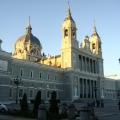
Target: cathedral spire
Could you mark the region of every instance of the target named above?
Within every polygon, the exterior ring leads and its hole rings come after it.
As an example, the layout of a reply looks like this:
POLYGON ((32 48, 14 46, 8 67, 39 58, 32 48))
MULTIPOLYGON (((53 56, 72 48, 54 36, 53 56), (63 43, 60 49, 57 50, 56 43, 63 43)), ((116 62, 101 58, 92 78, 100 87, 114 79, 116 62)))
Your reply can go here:
POLYGON ((30 25, 30 18, 29 16, 28 25, 29 27, 30 25))
POLYGON ((68 11, 66 15, 66 17, 64 21, 68 20, 72 20, 74 22, 73 18, 72 18, 70 10, 70 5, 68 0, 68 11))
POLYGON ((96 36, 95 35, 99 36, 97 32, 95 20, 94 21, 94 26, 92 34, 92 36, 96 36))
POLYGON ((70 14, 70 5, 68 0, 68 11, 70 14))
POLYGON ((26 33, 31 33, 32 28, 31 27, 30 22, 30 18, 29 16, 28 24, 26 28, 26 33))

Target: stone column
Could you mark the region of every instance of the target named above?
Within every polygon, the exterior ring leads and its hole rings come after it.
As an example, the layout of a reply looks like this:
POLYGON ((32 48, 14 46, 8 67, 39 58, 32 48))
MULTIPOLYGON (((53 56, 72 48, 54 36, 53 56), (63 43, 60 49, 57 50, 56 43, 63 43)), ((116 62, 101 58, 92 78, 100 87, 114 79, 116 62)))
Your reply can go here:
POLYGON ((85 70, 87 73, 87 58, 85 56, 85 70))
POLYGON ((83 70, 83 56, 81 54, 81 61, 82 65, 81 66, 81 70, 83 70))
POLYGON ((82 108, 81 106, 80 113, 80 120, 90 120, 89 111, 89 107, 85 106, 83 106, 82 108))
POLYGON ((89 59, 89 69, 90 71, 89 72, 91 73, 91 65, 90 60, 92 59, 89 59))
POLYGON ((80 98, 80 79, 78 77, 78 95, 80 98))
POLYGON ((88 98, 88 80, 86 78, 86 98, 88 98))
POLYGON ((73 118, 75 115, 75 111, 74 104, 70 104, 68 107, 68 118, 71 120, 73 120, 73 118))
POLYGON ((85 70, 85 62, 83 58, 85 57, 83 55, 82 58, 83 61, 82 66, 84 72, 85 70))
POLYGON ((95 73, 97 73, 97 69, 96 60, 95 61, 95 73))
POLYGON ((95 81, 93 79, 93 98, 95 98, 95 93, 94 89, 95 85, 95 81))
POLYGON ((66 107, 67 109, 66 105, 67 107, 66 103, 62 103, 62 113, 64 114, 66 111, 66 107))
POLYGON ((93 59, 92 62, 92 67, 91 65, 92 69, 92 74, 93 72, 93 59))
POLYGON ((90 98, 92 98, 92 87, 91 80, 89 80, 90 84, 90 98))
POLYGON ((44 104, 40 104, 38 110, 38 120, 46 120, 46 108, 44 104))
POLYGON ((90 72, 90 59, 88 57, 88 72, 90 72))
POLYGON ((84 79, 82 77, 82 96, 84 99, 84 79))

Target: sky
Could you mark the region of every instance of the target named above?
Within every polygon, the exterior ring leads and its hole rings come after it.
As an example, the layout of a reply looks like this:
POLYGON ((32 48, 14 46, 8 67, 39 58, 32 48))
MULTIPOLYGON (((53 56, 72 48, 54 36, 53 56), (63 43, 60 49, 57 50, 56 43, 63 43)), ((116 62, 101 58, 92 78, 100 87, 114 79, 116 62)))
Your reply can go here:
MULTIPOLYGON (((42 54, 43 52, 47 55, 49 54, 52 56, 61 54, 60 53, 61 43, 62 37, 61 26, 62 28, 62 23, 65 18, 68 7, 68 0, 0 0, 0 38, 3 42, 2 45, 2 49, 7 52, 13 52, 13 47, 16 41, 20 36, 24 35, 26 31, 25 29, 28 23, 29 15, 30 17, 30 21, 33 35, 37 37, 40 41, 42 45, 42 54)), ((85 35, 91 36, 93 29, 94 21, 95 19, 97 31, 101 39, 102 43, 102 48, 104 63, 104 74, 107 75, 115 74, 119 75, 115 79, 120 79, 120 65, 118 60, 120 57, 120 17, 120 0, 69 0, 70 4, 71 13, 73 18, 76 23, 77 29, 77 40, 78 40, 80 44, 85 35)))

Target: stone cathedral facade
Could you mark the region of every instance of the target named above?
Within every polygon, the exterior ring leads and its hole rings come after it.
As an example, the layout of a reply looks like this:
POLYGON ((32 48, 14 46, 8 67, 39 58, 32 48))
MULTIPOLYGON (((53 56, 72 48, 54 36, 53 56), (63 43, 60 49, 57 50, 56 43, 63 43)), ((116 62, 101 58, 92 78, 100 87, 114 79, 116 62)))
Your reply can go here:
POLYGON ((24 93, 28 93, 27 94, 28 101, 35 98, 37 91, 40 90, 41 92, 41 98, 47 102, 50 98, 51 92, 56 91, 58 100, 59 99, 62 101, 71 102, 75 100, 86 100, 90 99, 92 100, 96 98, 103 99, 118 99, 117 94, 120 88, 120 82, 110 79, 104 78, 104 72, 102 52, 102 43, 99 35, 98 35, 95 23, 94 24, 93 31, 90 37, 87 35, 85 35, 81 43, 78 42, 77 37, 77 28, 76 24, 71 15, 70 6, 68 6, 68 10, 65 18, 62 24, 62 42, 59 55, 51 56, 52 55, 45 56, 47 55, 41 53, 42 49, 42 45, 37 37, 32 34, 32 28, 30 24, 30 19, 29 19, 25 34, 18 38, 14 45, 14 50, 13 54, 3 51, 1 48, 2 39, 0 42, 0 101, 7 102, 12 103, 10 102, 15 102, 16 96, 16 86, 14 83, 14 79, 18 76, 22 79, 20 84, 18 88, 18 99, 21 99, 24 93), (96 86, 98 88, 96 96, 94 89, 96 86), (111 86, 107 85, 110 84, 111 86))

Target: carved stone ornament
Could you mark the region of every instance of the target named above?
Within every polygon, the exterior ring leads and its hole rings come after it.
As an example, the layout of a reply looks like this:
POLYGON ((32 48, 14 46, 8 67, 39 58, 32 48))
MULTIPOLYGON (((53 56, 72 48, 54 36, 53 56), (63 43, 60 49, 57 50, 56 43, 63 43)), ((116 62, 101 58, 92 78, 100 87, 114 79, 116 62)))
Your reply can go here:
POLYGON ((78 82, 77 78, 75 77, 73 80, 73 85, 76 86, 77 86, 78 82))
POLYGON ((8 61, 6 61, 0 60, 0 70, 5 71, 7 71, 8 63, 8 61))

